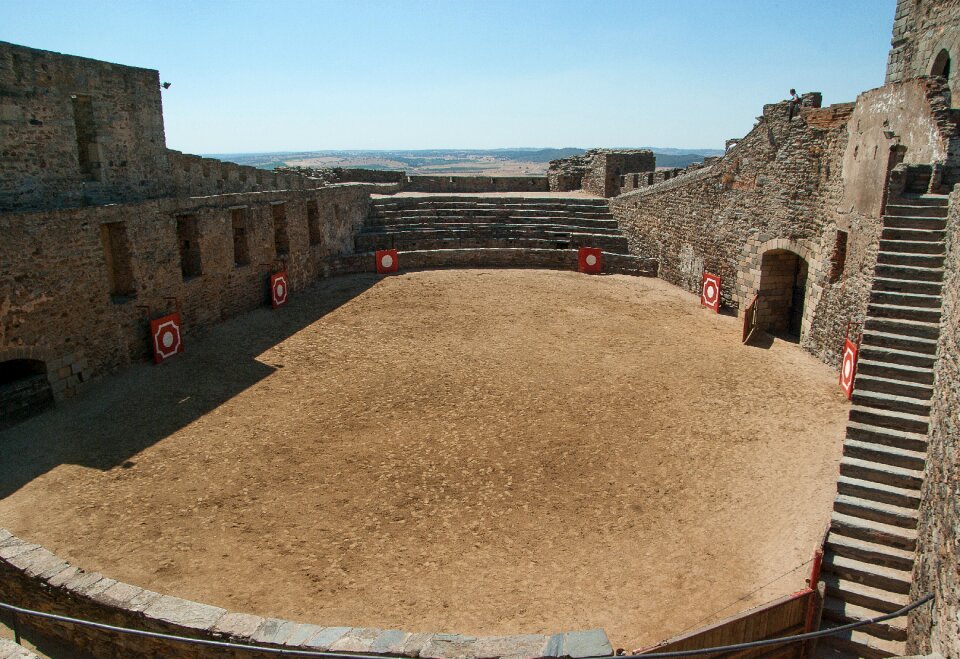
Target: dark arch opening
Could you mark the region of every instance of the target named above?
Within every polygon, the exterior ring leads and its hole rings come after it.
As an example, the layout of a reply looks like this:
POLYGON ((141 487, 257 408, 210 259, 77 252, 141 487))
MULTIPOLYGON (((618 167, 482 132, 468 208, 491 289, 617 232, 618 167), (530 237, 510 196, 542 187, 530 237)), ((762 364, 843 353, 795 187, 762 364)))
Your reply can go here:
POLYGON ((931 75, 936 76, 941 76, 949 80, 951 71, 951 59, 947 49, 942 49, 935 58, 931 71, 931 75))
POLYGON ((47 377, 47 369, 44 361, 27 359, 15 359, 0 362, 0 428, 8 427, 50 407, 54 401, 51 386, 47 377))
POLYGON ((805 259, 793 252, 785 250, 772 250, 763 254, 761 264, 757 325, 771 333, 795 340, 799 340, 801 334, 808 274, 808 265, 805 259))

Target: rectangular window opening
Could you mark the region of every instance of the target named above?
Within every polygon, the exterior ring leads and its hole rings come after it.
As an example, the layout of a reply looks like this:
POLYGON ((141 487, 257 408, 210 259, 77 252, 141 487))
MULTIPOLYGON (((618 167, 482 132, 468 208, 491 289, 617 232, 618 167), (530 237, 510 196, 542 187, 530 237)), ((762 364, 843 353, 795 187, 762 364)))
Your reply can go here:
POLYGON ((831 266, 829 279, 831 283, 839 281, 843 275, 847 250, 848 232, 838 230, 833 251, 831 255, 831 266))
POLYGON ((101 181, 101 164, 99 160, 99 153, 91 97, 87 95, 76 94, 71 96, 78 151, 78 163, 81 176, 86 181, 101 181))
POLYGON ((199 241, 199 232, 196 217, 192 215, 176 217, 177 237, 180 255, 182 276, 184 280, 202 275, 202 262, 199 241))
POLYGON ((289 240, 287 228, 286 204, 282 203, 271 205, 274 230, 275 247, 276 255, 280 257, 289 253, 289 240))
POLYGON ((247 209, 243 208, 231 209, 231 220, 233 236, 233 248, 234 262, 237 267, 249 264, 250 260, 247 232, 247 209))
POLYGON ((318 206, 316 201, 311 201, 307 203, 307 215, 309 235, 310 245, 319 245, 322 241, 322 235, 319 218, 319 213, 318 206))
POLYGON ((110 284, 110 293, 115 302, 122 302, 135 295, 135 284, 133 275, 131 253, 125 225, 121 222, 100 225, 100 236, 106 262, 110 284))

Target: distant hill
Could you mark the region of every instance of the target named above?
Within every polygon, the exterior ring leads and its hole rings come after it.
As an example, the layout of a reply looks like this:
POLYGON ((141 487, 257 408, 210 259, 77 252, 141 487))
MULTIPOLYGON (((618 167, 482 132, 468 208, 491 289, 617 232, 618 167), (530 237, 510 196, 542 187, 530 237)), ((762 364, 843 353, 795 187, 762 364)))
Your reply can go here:
MULTIPOLYGON (((412 174, 541 175, 546 172, 547 164, 552 160, 585 154, 585 149, 570 147, 559 148, 512 148, 481 150, 458 150, 452 149, 388 151, 362 150, 211 154, 207 155, 218 159, 263 169, 273 169, 279 166, 336 167, 387 170, 404 170, 412 174)), ((705 156, 720 155, 723 151, 714 149, 684 149, 640 147, 653 149, 659 167, 684 167, 695 162, 701 162, 705 156)))

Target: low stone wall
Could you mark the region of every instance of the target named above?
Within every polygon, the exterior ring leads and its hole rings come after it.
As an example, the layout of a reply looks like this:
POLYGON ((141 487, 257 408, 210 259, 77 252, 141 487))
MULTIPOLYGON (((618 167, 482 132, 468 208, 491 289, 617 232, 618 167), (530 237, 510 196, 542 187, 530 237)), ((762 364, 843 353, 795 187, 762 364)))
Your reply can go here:
POLYGON ((281 172, 256 168, 210 158, 168 150, 167 154, 173 181, 173 188, 170 192, 170 196, 183 197, 208 196, 212 195, 280 190, 303 190, 320 188, 327 184, 323 179, 309 177, 292 172, 281 172))
POLYGON ((516 177, 511 176, 408 176, 403 186, 403 191, 440 193, 449 192, 478 193, 476 192, 546 192, 550 189, 547 177, 541 176, 516 177))
POLYGON ((947 253, 939 343, 934 369, 934 393, 932 404, 928 451, 918 526, 918 543, 911 598, 915 599, 927 593, 934 593, 935 599, 931 606, 921 607, 911 614, 909 651, 921 654, 937 653, 944 657, 960 657, 960 491, 960 189, 952 193, 947 226, 947 253))
MULTIPOLYGON (((496 248, 492 249, 451 249, 404 251, 398 253, 400 271, 439 268, 536 268, 566 270, 578 270, 578 250, 529 249, 519 248, 496 248)), ((622 274, 655 277, 657 273, 657 261, 653 259, 614 253, 602 252, 602 271, 607 274, 622 274)), ((323 265, 324 273, 328 276, 366 272, 374 272, 376 268, 374 253, 361 253, 327 259, 323 265)))
MULTIPOLYGON (((612 655, 613 649, 602 629, 562 633, 480 637, 439 633, 421 633, 341 626, 329 627, 239 613, 150 591, 75 567, 40 546, 25 541, 0 528, 0 601, 31 609, 122 627, 187 637, 295 650, 340 652, 439 659, 452 659, 462 657, 528 659, 543 657, 583 657, 612 655)), ((20 616, 21 629, 55 639, 96 657, 167 656, 198 658, 217 657, 259 658, 277 655, 253 651, 235 651, 163 639, 147 638, 20 616)))

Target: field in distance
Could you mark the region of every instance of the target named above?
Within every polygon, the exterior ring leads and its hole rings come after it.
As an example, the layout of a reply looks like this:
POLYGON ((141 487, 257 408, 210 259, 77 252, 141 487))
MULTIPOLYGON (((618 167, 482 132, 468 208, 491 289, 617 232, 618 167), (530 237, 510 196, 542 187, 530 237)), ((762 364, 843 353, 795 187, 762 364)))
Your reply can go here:
MULTIPOLYGON (((582 148, 517 148, 513 149, 476 150, 342 151, 317 151, 223 154, 206 154, 219 159, 264 169, 272 169, 279 166, 322 168, 358 168, 380 170, 401 170, 418 175, 441 175, 538 176, 546 174, 549 161, 586 153, 582 148)), ((668 148, 653 148, 659 167, 684 167, 695 162, 701 162, 705 156, 721 155, 724 151, 715 149, 699 149, 687 150, 668 148)))

